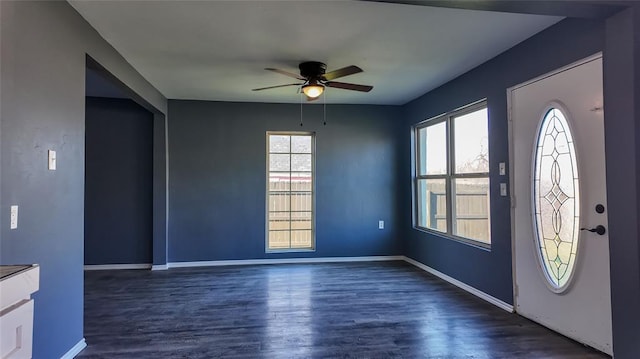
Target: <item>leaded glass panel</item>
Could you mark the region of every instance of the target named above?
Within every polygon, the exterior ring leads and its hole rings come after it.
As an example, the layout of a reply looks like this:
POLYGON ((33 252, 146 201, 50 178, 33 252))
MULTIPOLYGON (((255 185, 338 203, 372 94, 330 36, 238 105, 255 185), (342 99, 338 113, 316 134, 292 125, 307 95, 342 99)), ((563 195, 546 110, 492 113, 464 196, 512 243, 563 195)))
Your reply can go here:
POLYGON ((534 170, 534 202, 536 238, 543 269, 550 284, 555 290, 560 291, 566 288, 575 268, 576 256, 578 246, 579 214, 579 180, 573 138, 566 117, 559 108, 551 108, 544 116, 538 136, 536 146, 534 170))

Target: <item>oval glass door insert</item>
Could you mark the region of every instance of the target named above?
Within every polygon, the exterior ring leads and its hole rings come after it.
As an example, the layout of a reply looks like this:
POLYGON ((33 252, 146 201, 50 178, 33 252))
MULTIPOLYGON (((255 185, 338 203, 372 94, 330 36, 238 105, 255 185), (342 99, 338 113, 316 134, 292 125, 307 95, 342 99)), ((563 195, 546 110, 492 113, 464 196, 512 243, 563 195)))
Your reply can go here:
POLYGON ((535 235, 541 266, 553 292, 562 292, 567 288, 573 275, 575 268, 579 236, 579 181, 573 137, 564 113, 558 108, 551 108, 544 115, 537 138, 534 165, 533 202, 535 217, 535 235))

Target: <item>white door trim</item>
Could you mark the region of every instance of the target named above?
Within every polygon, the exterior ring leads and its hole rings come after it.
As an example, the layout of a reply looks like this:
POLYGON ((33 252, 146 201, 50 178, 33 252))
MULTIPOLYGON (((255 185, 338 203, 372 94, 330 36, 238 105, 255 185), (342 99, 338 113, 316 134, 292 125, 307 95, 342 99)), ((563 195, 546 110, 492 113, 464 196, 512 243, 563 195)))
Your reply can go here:
MULTIPOLYGON (((556 69, 552 71, 526 81, 508 88, 507 91, 507 103, 510 110, 510 104, 511 92, 518 89, 534 83, 539 81, 566 71, 579 66, 602 58, 603 56, 601 51, 592 55, 572 63, 556 69)), ((509 111, 509 121, 511 121, 511 114, 509 111)))
POLYGON ((550 77, 582 65, 602 58, 602 51, 562 67, 529 80, 511 87, 507 88, 506 92, 507 98, 508 121, 509 165, 509 185, 511 224, 511 249, 512 267, 513 307, 515 312, 517 312, 518 290, 516 280, 516 265, 515 242, 516 235, 515 228, 515 212, 516 198, 514 194, 514 143, 513 128, 512 105, 512 93, 516 90, 539 81, 550 77))

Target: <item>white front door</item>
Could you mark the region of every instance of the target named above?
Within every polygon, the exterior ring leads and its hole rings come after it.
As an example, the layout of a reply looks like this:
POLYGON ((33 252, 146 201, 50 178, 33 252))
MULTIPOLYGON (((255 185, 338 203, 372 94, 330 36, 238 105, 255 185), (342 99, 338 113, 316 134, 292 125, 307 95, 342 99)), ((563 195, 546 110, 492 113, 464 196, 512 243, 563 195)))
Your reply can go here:
POLYGON ((518 313, 562 334, 612 355, 612 339, 607 216, 603 110, 602 57, 598 55, 510 89, 508 93, 510 106, 511 182, 514 256, 515 304, 518 313), (581 228, 595 230, 599 226, 599 233, 586 231, 581 228))

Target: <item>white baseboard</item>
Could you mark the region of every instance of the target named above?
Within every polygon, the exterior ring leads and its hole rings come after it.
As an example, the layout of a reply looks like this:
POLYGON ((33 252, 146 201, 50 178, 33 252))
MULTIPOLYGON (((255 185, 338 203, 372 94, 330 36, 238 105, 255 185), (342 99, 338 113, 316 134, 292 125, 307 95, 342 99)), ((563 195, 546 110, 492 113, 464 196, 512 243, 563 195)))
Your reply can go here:
POLYGON ((85 271, 98 270, 115 270, 138 269, 151 269, 153 265, 144 263, 142 264, 117 264, 95 265, 85 265, 84 268, 85 271))
POLYGON ((87 346, 85 340, 85 338, 82 338, 79 342, 61 357, 61 359, 73 359, 77 355, 87 346))
POLYGON ((200 267, 213 266, 225 266, 248 265, 277 264, 313 263, 356 262, 383 261, 399 261, 404 260, 404 256, 365 256, 361 257, 329 257, 307 258, 292 258, 270 259, 231 260, 205 261, 181 262, 171 262, 166 265, 169 268, 200 267))
POLYGON ((506 311, 513 313, 514 311, 513 305, 507 303, 486 293, 464 283, 443 273, 438 271, 415 260, 405 256, 403 258, 406 262, 411 264, 433 275, 458 287, 500 308, 506 311))
POLYGON ((162 270, 166 270, 168 269, 168 265, 167 264, 155 265, 155 264, 151 266, 151 270, 154 271, 162 270))

